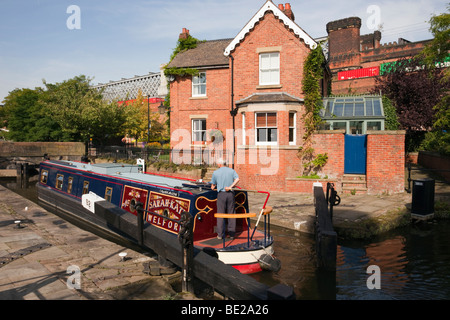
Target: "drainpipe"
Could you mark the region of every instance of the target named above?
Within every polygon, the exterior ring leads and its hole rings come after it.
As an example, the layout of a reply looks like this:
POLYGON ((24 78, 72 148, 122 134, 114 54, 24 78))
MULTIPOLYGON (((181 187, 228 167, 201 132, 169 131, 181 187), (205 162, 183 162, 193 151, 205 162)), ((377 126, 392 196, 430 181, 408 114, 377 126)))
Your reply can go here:
POLYGON ((234 58, 230 53, 229 57, 231 58, 231 108, 230 113, 232 117, 233 127, 233 149, 232 166, 233 170, 235 165, 235 163, 234 165, 235 157, 235 151, 236 147, 235 142, 235 117, 237 113, 237 108, 234 108, 234 58))

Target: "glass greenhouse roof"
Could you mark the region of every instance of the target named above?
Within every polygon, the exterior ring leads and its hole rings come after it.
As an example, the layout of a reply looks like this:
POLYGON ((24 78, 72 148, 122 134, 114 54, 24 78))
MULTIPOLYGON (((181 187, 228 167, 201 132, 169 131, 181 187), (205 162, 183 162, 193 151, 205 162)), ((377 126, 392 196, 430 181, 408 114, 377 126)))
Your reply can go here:
POLYGON ((368 118, 380 119, 384 118, 384 114, 381 96, 349 96, 347 97, 328 97, 323 99, 324 108, 321 111, 320 116, 324 119, 353 119, 368 118))

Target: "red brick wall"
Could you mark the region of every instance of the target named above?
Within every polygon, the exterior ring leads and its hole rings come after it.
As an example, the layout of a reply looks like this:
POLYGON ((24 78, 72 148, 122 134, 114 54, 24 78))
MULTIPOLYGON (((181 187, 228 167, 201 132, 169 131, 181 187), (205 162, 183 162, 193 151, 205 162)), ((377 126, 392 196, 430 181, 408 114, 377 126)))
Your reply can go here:
POLYGON ((380 194, 384 192, 389 193, 399 193, 404 191, 405 171, 405 135, 404 131, 369 131, 367 139, 367 186, 369 194, 380 194))
POLYGON ((231 108, 230 77, 230 70, 226 68, 224 69, 214 69, 206 70, 207 92, 206 97, 192 97, 192 77, 188 76, 180 78, 170 84, 171 118, 171 146, 176 148, 180 143, 180 141, 173 141, 173 134, 175 130, 184 129, 187 135, 185 143, 188 147, 191 143, 191 122, 192 116, 202 116, 207 115, 206 120, 207 130, 218 129, 222 131, 225 136, 226 128, 232 128, 232 119, 229 112, 231 108))
MULTIPOLYGON (((298 155, 298 146, 274 148, 267 147, 267 151, 262 147, 240 147, 238 150, 238 162, 235 167, 241 179, 240 186, 246 188, 261 190, 279 191, 286 192, 303 192, 308 193, 312 192, 312 183, 316 180, 308 180, 304 181, 295 179, 301 175, 301 164, 298 155)), ((327 175, 330 180, 334 182, 338 181, 342 178, 344 171, 344 135, 343 131, 323 131, 314 135, 314 146, 316 153, 328 153, 328 162, 320 173, 322 175, 327 175)), ((340 185, 336 182, 336 188, 340 191, 340 185)), ((326 180, 321 183, 326 186, 326 180)))
POLYGON ((303 65, 306 58, 310 51, 309 47, 292 32, 270 12, 269 12, 254 28, 236 48, 232 54, 235 60, 235 74, 234 78, 235 82, 235 100, 241 100, 256 92, 285 92, 303 99, 302 85, 301 87, 303 65), (258 48, 266 48, 269 47, 281 47, 280 56, 280 88, 259 88, 259 57, 258 48))

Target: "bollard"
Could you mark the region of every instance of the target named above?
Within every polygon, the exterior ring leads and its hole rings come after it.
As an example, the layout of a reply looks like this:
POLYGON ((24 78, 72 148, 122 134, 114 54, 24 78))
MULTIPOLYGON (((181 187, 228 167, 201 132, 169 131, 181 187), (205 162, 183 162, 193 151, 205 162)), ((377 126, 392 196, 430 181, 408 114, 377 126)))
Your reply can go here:
POLYGON ((331 221, 333 218, 333 207, 339 205, 341 200, 339 196, 338 197, 337 192, 334 188, 334 184, 329 182, 327 184, 327 192, 326 199, 327 201, 330 205, 329 209, 330 217, 331 221))
POLYGON ((193 266, 192 268, 193 260, 193 220, 191 215, 187 212, 182 212, 180 222, 181 227, 179 233, 178 238, 182 246, 182 290, 187 292, 194 293, 193 282, 193 266))
POLYGON ((135 206, 137 219, 137 238, 136 236, 139 245, 142 246, 143 246, 144 241, 143 240, 143 236, 144 216, 144 212, 143 205, 141 202, 137 202, 135 206))

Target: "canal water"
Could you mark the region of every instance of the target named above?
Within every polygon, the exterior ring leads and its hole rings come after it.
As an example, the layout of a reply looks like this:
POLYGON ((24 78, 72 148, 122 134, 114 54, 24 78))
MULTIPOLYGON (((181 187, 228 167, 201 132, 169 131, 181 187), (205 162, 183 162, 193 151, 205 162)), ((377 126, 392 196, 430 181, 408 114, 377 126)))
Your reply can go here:
MULTIPOLYGON (((271 232, 275 239, 275 254, 281 261, 282 267, 280 271, 275 273, 265 271, 251 276, 259 281, 271 286, 282 283, 293 287, 298 299, 317 300, 321 299, 354 300, 424 300, 428 299, 439 300, 450 300, 450 221, 433 221, 429 223, 413 223, 407 227, 398 229, 368 241, 340 241, 338 245, 336 273, 320 272, 316 267, 314 238, 310 235, 287 229, 271 226, 271 232), (377 266, 378 273, 368 270, 369 266, 377 266)), ((37 201, 36 190, 32 182, 27 189, 16 188, 15 182, 1 183, 12 190, 33 201, 37 201)))

